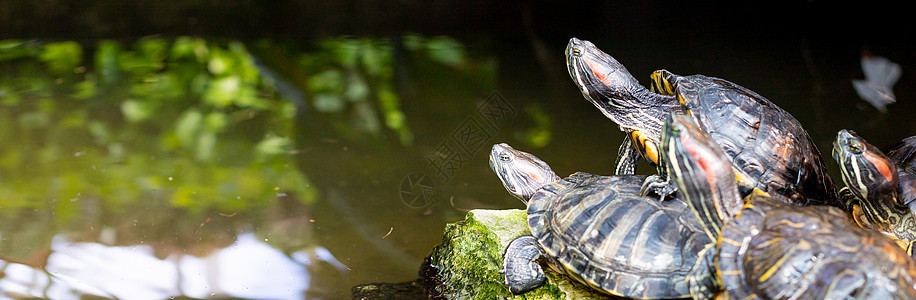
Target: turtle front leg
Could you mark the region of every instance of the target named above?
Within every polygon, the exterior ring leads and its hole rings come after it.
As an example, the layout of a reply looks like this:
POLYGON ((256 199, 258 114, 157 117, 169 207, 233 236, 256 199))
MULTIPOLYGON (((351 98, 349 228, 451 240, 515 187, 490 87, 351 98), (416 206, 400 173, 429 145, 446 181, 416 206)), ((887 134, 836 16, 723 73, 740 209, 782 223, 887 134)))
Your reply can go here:
MULTIPOLYGON (((654 156, 657 161, 657 168, 658 174, 649 176, 645 179, 641 188, 640 193, 641 197, 647 197, 651 192, 660 196, 659 200, 664 200, 671 196, 677 192, 677 187, 672 181, 671 183, 668 173, 668 169, 664 166, 669 165, 666 161, 667 157, 657 154, 657 151, 653 151, 656 155, 654 156)), ((651 143, 652 147, 649 148, 655 149, 654 143, 651 143)))
POLYGON ((659 195, 659 200, 664 200, 677 192, 677 186, 671 183, 665 178, 661 175, 650 175, 644 181, 640 191, 641 196, 645 197, 652 193, 659 195))
POLYGON ((504 274, 505 278, 505 282, 511 292, 515 294, 519 294, 527 292, 539 287, 546 282, 546 278, 540 265, 537 260, 546 254, 540 247, 536 239, 531 235, 522 235, 511 241, 506 250, 504 256, 503 268, 499 272, 504 274))
POLYGON ((615 175, 635 175, 638 160, 641 155, 633 143, 630 137, 626 136, 619 147, 615 163, 615 175))
POLYGON ((857 196, 847 187, 842 187, 839 192, 839 197, 844 209, 848 212, 852 212, 854 207, 859 204, 859 200, 857 196))

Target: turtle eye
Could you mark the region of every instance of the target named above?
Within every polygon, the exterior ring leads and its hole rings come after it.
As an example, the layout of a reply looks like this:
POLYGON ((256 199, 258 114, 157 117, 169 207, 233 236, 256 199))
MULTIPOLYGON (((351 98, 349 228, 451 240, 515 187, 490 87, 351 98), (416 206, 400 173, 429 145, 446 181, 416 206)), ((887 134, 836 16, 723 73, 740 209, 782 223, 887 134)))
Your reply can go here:
POLYGON ((574 56, 580 56, 581 54, 581 52, 579 48, 575 47, 573 48, 572 49, 571 54, 574 56))
POLYGON ((848 145, 849 150, 852 152, 857 154, 862 152, 864 148, 861 142, 857 140, 851 140, 848 145))
POLYGON ((506 153, 501 153, 499 156, 499 160, 503 162, 509 162, 511 159, 510 155, 506 153))

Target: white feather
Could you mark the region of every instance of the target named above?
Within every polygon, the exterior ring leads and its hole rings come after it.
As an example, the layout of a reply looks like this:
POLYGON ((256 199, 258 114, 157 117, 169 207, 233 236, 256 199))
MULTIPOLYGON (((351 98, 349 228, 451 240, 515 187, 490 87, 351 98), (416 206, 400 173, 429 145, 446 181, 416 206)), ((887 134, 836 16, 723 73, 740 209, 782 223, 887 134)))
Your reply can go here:
POLYGON ((863 56, 861 62, 862 69, 865 76, 865 80, 853 80, 852 82, 855 89, 861 98, 865 100, 882 112, 886 112, 886 105, 897 101, 892 90, 893 86, 898 80, 901 74, 901 67, 897 64, 883 57, 873 56, 863 56))

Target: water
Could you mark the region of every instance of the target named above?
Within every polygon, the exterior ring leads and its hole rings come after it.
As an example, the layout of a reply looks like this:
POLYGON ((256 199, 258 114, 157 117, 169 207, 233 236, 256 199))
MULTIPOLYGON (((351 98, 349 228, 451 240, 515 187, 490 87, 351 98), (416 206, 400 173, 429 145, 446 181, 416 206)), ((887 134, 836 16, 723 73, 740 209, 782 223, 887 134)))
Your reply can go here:
MULTIPOLYGON (((318 33, 302 28, 292 30, 309 38, 294 40, 277 28, 254 27, 255 32, 221 34, 201 15, 196 34, 170 27, 143 26, 128 38, 110 28, 88 38, 83 33, 53 34, 17 25, 3 36, 40 39, 17 46, 33 49, 3 61, 0 75, 3 79, 0 166, 3 182, 0 186, 0 257, 6 262, 0 288, 4 293, 57 296, 73 292, 128 298, 138 295, 207 297, 224 295, 258 298, 348 298, 350 287, 362 283, 412 281, 427 253, 440 241, 444 223, 460 221, 469 208, 522 208, 504 189, 486 165, 489 146, 500 141, 538 155, 562 175, 578 171, 609 174, 622 133, 579 95, 566 73, 563 52, 568 37, 586 38, 620 60, 644 84, 653 70, 663 68, 678 74, 698 73, 721 77, 757 91, 798 118, 826 156, 838 129, 852 129, 882 149, 916 132, 914 94, 914 48, 894 36, 872 9, 828 15, 817 4, 765 8, 761 12, 782 13, 784 18, 749 17, 735 7, 674 7, 648 2, 637 6, 599 2, 591 11, 568 7, 497 5, 490 14, 456 10, 455 16, 423 30, 424 14, 407 10, 404 24, 318 33), (856 96, 850 80, 863 77, 858 63, 863 46, 902 65, 903 75, 894 90, 899 101, 882 114, 856 96), (864 14, 861 25, 827 21, 864 14), (172 34, 149 36, 152 27, 172 34)), ((837 168, 829 156, 824 158, 837 181, 837 168)), ((325 17, 325 30, 340 21, 325 17)), ((640 174, 653 171, 643 164, 640 174)))

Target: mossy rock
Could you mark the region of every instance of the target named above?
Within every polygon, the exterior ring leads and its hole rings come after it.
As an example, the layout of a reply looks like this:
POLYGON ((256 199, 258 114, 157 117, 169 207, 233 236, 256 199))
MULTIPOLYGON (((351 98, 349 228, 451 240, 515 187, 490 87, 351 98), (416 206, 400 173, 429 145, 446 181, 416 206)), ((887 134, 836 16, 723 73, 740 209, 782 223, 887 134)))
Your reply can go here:
POLYGON ((504 250, 512 239, 518 236, 531 233, 527 226, 526 214, 525 210, 473 210, 468 213, 465 220, 447 225, 444 232, 443 242, 433 250, 428 260, 426 275, 427 286, 430 293, 434 298, 454 299, 606 299, 607 296, 596 292, 582 284, 574 281, 564 274, 545 268, 548 281, 542 287, 521 295, 515 295, 510 293, 504 283, 504 276, 498 272, 502 266, 504 250))

